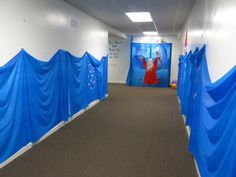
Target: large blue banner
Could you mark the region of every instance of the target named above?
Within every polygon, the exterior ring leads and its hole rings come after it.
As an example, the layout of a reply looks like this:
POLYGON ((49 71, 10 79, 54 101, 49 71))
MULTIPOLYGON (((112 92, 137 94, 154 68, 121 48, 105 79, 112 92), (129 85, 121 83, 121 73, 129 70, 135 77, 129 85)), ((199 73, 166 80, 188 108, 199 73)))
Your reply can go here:
POLYGON ((200 50, 196 49, 193 53, 191 52, 185 56, 181 56, 179 62, 178 91, 182 112, 186 118, 186 123, 190 128, 190 138, 189 149, 195 157, 202 177, 235 177, 236 175, 236 117, 236 66, 215 83, 211 83, 209 75, 205 53, 205 46, 200 50))
POLYGON ((0 68, 0 150, 0 164, 30 142, 36 142, 46 133, 60 122, 64 121, 87 106, 93 101, 97 99, 103 99, 108 92, 107 69, 107 57, 104 57, 99 61, 86 52, 82 58, 75 57, 66 51, 60 50, 53 56, 49 62, 43 62, 36 59, 22 49, 13 59, 4 66, 0 68))
POLYGON ((170 77, 171 57, 171 53, 172 45, 169 43, 155 43, 151 44, 143 43, 132 43, 131 46, 131 59, 129 71, 127 78, 127 85, 134 86, 138 86, 161 87, 169 87, 170 81, 170 77))

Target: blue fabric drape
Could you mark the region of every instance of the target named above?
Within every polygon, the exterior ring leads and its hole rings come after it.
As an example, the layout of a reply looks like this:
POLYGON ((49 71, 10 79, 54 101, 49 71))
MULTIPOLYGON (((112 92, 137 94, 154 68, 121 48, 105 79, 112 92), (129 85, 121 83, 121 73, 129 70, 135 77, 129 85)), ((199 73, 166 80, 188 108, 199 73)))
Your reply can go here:
POLYGON ((46 133, 60 122, 64 121, 87 106, 93 101, 97 99, 104 99, 108 92, 107 75, 107 57, 103 57, 100 62, 86 52, 83 57, 79 58, 72 55, 66 51, 60 50, 53 56, 49 62, 43 62, 36 59, 22 49, 12 60, 2 67, 0 67, 0 154, 0 164, 30 142, 35 143, 46 133))
POLYGON ((236 175, 236 129, 235 127, 236 123, 236 66, 224 76, 215 83, 211 83, 208 71, 207 63, 205 55, 205 45, 200 51, 196 50, 190 57, 184 56, 180 56, 179 67, 179 82, 178 95, 180 99, 182 112, 186 117, 186 124, 190 126, 190 136, 189 149, 195 157, 202 177, 235 177, 236 175), (182 62, 189 66, 189 60, 191 63, 190 73, 188 70, 182 63, 182 62), (188 60, 183 60, 183 58, 188 58, 188 60), (187 100, 188 104, 183 103, 187 100), (182 74, 183 72, 187 73, 186 75, 182 74), (181 88, 188 88, 184 89, 181 88))

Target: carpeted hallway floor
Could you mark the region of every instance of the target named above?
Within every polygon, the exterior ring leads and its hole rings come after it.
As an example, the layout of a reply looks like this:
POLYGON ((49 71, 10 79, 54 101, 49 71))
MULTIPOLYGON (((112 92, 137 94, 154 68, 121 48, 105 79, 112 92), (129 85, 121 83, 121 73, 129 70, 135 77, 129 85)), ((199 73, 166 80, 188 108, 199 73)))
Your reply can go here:
POLYGON ((127 87, 127 86, 113 84, 109 86, 109 98, 103 101, 58 131, 48 138, 31 149, 4 168, 0 170, 0 177, 197 177, 193 159, 187 150, 188 140, 181 116, 175 91, 170 89, 144 88, 127 87))

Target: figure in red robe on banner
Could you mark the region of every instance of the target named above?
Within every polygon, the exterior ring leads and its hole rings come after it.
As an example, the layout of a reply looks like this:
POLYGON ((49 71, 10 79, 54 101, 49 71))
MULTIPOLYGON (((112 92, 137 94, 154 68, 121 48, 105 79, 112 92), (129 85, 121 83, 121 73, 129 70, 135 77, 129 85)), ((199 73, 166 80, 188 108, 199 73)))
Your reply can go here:
POLYGON ((159 80, 157 76, 156 72, 158 68, 158 62, 159 60, 162 66, 162 62, 159 54, 157 50, 156 53, 156 57, 154 61, 155 62, 152 62, 152 58, 149 58, 146 62, 146 60, 142 55, 141 58, 144 68, 146 69, 146 72, 144 78, 144 84, 147 85, 155 85, 159 83, 159 80))

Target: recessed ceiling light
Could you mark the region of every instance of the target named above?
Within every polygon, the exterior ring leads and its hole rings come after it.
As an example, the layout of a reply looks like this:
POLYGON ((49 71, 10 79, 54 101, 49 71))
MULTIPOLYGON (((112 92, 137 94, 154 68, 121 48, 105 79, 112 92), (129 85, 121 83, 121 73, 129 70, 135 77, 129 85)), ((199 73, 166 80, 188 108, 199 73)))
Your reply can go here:
POLYGON ((145 35, 158 35, 158 32, 156 31, 147 31, 142 33, 145 35))
POLYGON ((130 21, 137 22, 152 22, 152 20, 151 16, 149 12, 126 12, 128 13, 124 13, 132 20, 130 21))

